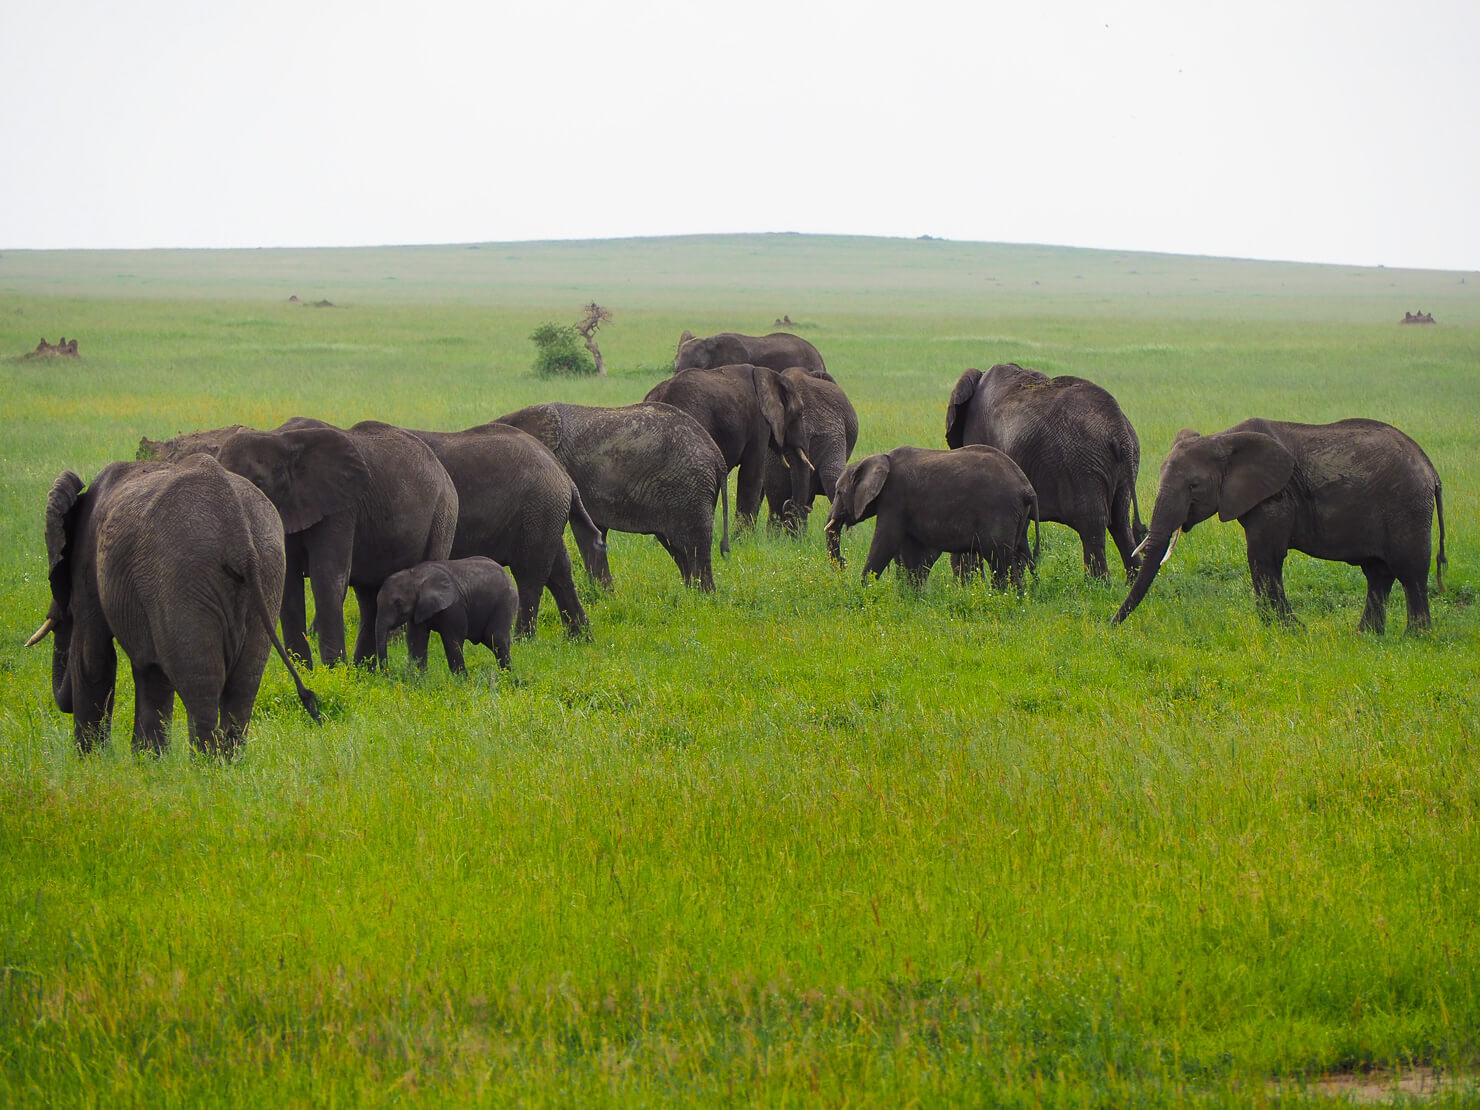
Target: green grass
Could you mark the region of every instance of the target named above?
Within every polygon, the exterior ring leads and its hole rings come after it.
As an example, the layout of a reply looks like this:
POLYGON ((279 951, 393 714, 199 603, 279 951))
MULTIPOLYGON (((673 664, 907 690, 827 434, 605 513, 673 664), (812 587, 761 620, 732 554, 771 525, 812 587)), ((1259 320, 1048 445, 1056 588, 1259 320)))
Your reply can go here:
MULTIPOLYGON (((81 338, 82 362, 0 361, 0 1064, 0 1105, 789 1103, 1162 1106, 1305 1102, 1302 1082, 1324 1074, 1430 1065, 1469 1078, 1480 1068, 1480 758, 1480 621, 1475 606, 1480 507, 1480 277, 951 243, 777 236, 345 251, 29 253, 0 255, 0 360, 63 334, 81 338), (716 564, 714 596, 689 592, 652 539, 613 536, 614 594, 583 587, 594 639, 566 642, 547 598, 537 639, 515 645, 512 675, 472 648, 469 682, 448 677, 436 646, 428 675, 314 672, 326 724, 307 723, 280 664, 270 664, 244 755, 229 766, 194 757, 180 734, 163 760, 130 755, 126 669, 112 747, 83 761, 49 695, 47 651, 20 648, 48 604, 41 523, 45 492, 63 466, 90 475, 150 437, 239 421, 268 427, 293 414, 456 429, 539 400, 630 403, 665 373, 681 329, 765 331, 783 312, 800 321, 860 410, 859 455, 904 443, 941 444, 946 396, 963 367, 1008 360, 1095 379, 1117 395, 1142 439, 1141 512, 1149 517, 1158 464, 1179 427, 1218 430, 1252 414, 1317 422, 1360 414, 1392 421, 1423 444, 1444 478, 1450 569, 1429 636, 1405 638, 1399 591, 1385 639, 1356 635, 1363 584, 1357 569, 1291 555, 1286 586, 1304 631, 1265 626, 1255 615, 1239 527, 1209 522, 1187 538, 1128 624, 1108 626, 1125 587, 1086 582, 1072 533, 1046 525, 1044 560, 1026 598, 955 584, 942 564, 922 593, 856 581, 870 527, 846 535, 847 574, 828 567, 817 526, 802 544, 752 533, 716 564), (529 331, 595 298, 617 314, 600 336, 612 377, 571 382, 534 379, 529 331), (1433 310, 1439 328, 1397 327, 1404 310, 1433 310)), ((1460 1105, 1476 1088, 1464 1078, 1436 1101, 1460 1105)))

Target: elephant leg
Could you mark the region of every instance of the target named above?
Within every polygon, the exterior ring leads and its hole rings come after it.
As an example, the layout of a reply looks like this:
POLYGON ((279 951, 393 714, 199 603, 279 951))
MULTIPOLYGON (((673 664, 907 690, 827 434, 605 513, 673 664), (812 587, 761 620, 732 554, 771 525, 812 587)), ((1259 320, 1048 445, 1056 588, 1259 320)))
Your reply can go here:
POLYGON ((442 633, 441 638, 445 656, 451 673, 455 675, 466 675, 466 668, 462 646, 464 641, 456 636, 448 633, 442 633))
MULTIPOLYGON (((575 637, 583 635, 589 627, 589 621, 580 600, 574 581, 570 556, 562 541, 559 546, 546 580, 546 586, 555 602, 568 636, 575 637)), ((524 597, 521 591, 520 600, 522 621, 524 597)), ((531 622, 528 633, 533 634, 533 623, 531 622)), ((536 610, 538 605, 538 594, 536 600, 536 610)))
POLYGON ((72 652, 83 652, 71 672, 72 705, 75 743, 81 753, 86 754, 99 745, 106 745, 109 739, 117 668, 116 650, 110 634, 105 634, 95 643, 73 644, 72 652))
POLYGON ((489 634, 486 644, 493 652, 501 670, 509 670, 511 666, 511 652, 510 635, 496 631, 489 634))
POLYGON ((878 519, 874 534, 862 573, 862 581, 866 584, 871 574, 877 578, 898 555, 905 537, 902 529, 897 522, 878 519))
POLYGON ((175 690, 169 679, 159 666, 132 667, 135 690, 135 711, 132 744, 135 753, 147 751, 157 755, 162 754, 168 746, 168 733, 174 710, 175 690))
POLYGON ((287 564, 280 610, 280 621, 284 646, 286 650, 302 662, 304 667, 311 670, 313 666, 313 655, 307 635, 307 621, 304 582, 306 567, 302 558, 299 544, 290 540, 287 544, 287 564))
POLYGON ((749 529, 755 526, 764 492, 764 485, 767 451, 763 449, 759 452, 749 452, 740 461, 737 478, 735 520, 737 531, 749 529))
POLYGON ((357 600, 360 616, 353 656, 354 665, 364 665, 369 669, 375 669, 377 661, 375 638, 375 629, 378 606, 378 587, 354 586, 354 592, 357 600))
POLYGON ((1423 551, 1423 561, 1412 566, 1401 566, 1394 568, 1395 577, 1402 584, 1405 594, 1407 617, 1405 632, 1412 633, 1424 630, 1431 626, 1427 584, 1429 551, 1423 551))
POLYGON ((1131 500, 1128 488, 1123 486, 1117 490, 1112 502, 1109 523, 1110 534, 1125 569, 1128 581, 1133 579, 1141 564, 1141 557, 1132 554, 1139 540, 1134 534, 1131 521, 1131 500))
POLYGON ((427 667, 429 636, 431 630, 429 624, 425 622, 409 621, 406 627, 406 636, 409 658, 421 671, 425 671, 427 667))
POLYGON ((462 647, 469 633, 467 616, 460 605, 454 605, 435 616, 429 624, 429 628, 437 631, 442 643, 445 656, 451 673, 455 675, 467 674, 462 647))
POLYGON ((970 579, 982 570, 982 560, 979 552, 974 551, 952 552, 950 559, 952 568, 957 579, 963 586, 969 583, 970 579))
POLYGON ((535 575, 525 567, 521 572, 514 574, 519 601, 516 625, 516 634, 520 639, 533 637, 543 593, 548 583, 537 581, 535 575))
POLYGON ((1298 625, 1285 594, 1282 578, 1282 565, 1288 549, 1288 542, 1269 530, 1255 526, 1246 526, 1248 558, 1257 605, 1262 615, 1298 625))
POLYGON ((897 556, 904 580, 912 589, 922 590, 928 580, 930 570, 941 552, 923 546, 907 535, 901 543, 897 556))
POLYGON ((1102 520, 1095 520, 1076 528, 1082 542, 1083 558, 1086 571, 1090 576, 1099 579, 1108 579, 1108 564, 1106 556, 1106 523, 1102 520))
POLYGON ((221 729, 226 742, 234 750, 243 743, 264 672, 272 649, 267 636, 261 633, 249 636, 235 664, 227 674, 221 695, 221 729))
POLYGON ((1385 634, 1386 605, 1395 578, 1384 561, 1374 560, 1361 564, 1367 583, 1367 591, 1365 607, 1358 625, 1358 632, 1371 632, 1378 635, 1385 634))
MULTIPOLYGON (((315 606, 315 625, 318 635, 321 662, 330 667, 343 663, 346 658, 343 607, 348 588, 354 537, 353 521, 345 513, 314 526, 311 541, 305 541, 310 580, 315 606)), ((373 651, 373 621, 370 630, 373 651)))

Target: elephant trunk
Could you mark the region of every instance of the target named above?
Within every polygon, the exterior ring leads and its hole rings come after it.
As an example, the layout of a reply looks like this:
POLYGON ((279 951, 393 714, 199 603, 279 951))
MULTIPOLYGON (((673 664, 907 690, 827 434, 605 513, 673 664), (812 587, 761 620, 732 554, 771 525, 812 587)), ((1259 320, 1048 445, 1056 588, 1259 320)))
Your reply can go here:
POLYGON ((70 620, 60 620, 53 623, 52 687, 55 703, 60 711, 69 714, 73 712, 73 696, 69 665, 70 643, 72 624, 70 620))
POLYGON ((1149 590, 1161 567, 1168 557, 1181 531, 1181 522, 1185 519, 1187 506, 1183 504, 1170 504, 1165 497, 1159 497, 1147 536, 1137 550, 1142 556, 1142 561, 1129 593, 1112 620, 1112 624, 1120 624, 1136 609, 1149 590))
POLYGON ((378 605, 375 629, 375 650, 377 662, 382 670, 386 667, 388 657, 387 644, 391 631, 405 623, 407 615, 399 610, 398 606, 383 601, 378 605))
POLYGON ((833 564, 840 568, 846 568, 846 562, 841 552, 841 533, 846 525, 842 518, 840 502, 835 500, 831 507, 824 527, 824 531, 829 557, 833 564))

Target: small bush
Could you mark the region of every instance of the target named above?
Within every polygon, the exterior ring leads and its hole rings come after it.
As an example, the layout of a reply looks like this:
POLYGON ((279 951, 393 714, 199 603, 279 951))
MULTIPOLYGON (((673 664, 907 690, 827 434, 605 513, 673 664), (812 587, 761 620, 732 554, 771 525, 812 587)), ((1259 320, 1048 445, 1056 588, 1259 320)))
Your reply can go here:
POLYGON ((593 375, 597 372, 594 360, 583 347, 576 327, 546 322, 537 327, 529 336, 537 348, 533 370, 536 375, 544 377, 562 375, 593 375))

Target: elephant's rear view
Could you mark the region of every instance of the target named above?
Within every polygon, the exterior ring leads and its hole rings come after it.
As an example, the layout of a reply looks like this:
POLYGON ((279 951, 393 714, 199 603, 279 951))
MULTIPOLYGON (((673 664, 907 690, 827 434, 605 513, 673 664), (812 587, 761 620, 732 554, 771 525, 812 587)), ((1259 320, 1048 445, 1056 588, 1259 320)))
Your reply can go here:
POLYGON ((644 402, 617 409, 559 403, 537 404, 503 416, 498 422, 519 428, 543 442, 569 472, 593 521, 605 536, 608 530, 655 535, 678 565, 685 583, 713 590, 711 559, 715 505, 723 499, 722 553, 728 553, 728 503, 725 459, 709 434, 690 415, 662 402, 644 402))

